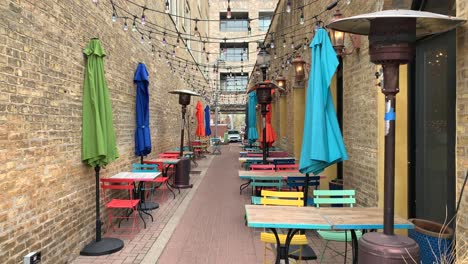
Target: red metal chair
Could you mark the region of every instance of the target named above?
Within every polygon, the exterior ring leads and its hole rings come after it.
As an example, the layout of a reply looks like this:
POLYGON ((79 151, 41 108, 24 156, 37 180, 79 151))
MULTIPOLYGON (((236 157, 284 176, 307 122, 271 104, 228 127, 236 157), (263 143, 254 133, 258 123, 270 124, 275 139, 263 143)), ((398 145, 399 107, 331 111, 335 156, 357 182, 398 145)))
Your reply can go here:
POLYGON ((276 166, 276 170, 279 171, 298 171, 299 169, 299 164, 279 164, 277 165, 276 166))
POLYGON ((247 152, 246 157, 263 157, 263 154, 259 153, 248 153, 247 152))
MULTIPOLYGON (((108 223, 106 233, 108 233, 110 228, 115 232, 115 227, 113 224, 113 219, 132 219, 132 224, 130 228, 123 227, 118 229, 125 230, 130 230, 130 236, 132 236, 136 233, 133 231, 139 231, 139 226, 137 216, 137 207, 140 200, 133 198, 134 184, 134 180, 124 179, 117 179, 104 178, 100 179, 103 198, 108 215, 108 223), (110 191, 112 190, 123 190, 127 191, 129 195, 129 199, 119 199, 111 198, 110 191), (114 215, 115 210, 116 211, 120 209, 127 209, 123 213, 124 216, 118 216, 114 215), (130 214, 126 214, 128 210, 132 210, 130 214)), ((119 224, 120 227, 120 221, 119 224)))
POLYGON ((250 166, 250 170, 268 170, 275 171, 275 165, 271 164, 253 164, 251 165, 250 166))
POLYGON ((180 157, 179 153, 162 153, 158 154, 159 159, 160 158, 163 158, 176 159, 180 157))

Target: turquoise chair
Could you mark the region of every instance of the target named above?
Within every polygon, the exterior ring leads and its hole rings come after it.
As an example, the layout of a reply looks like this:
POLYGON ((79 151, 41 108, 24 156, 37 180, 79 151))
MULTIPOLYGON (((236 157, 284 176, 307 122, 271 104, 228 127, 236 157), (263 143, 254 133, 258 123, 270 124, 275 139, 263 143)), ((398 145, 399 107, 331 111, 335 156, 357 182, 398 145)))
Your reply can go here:
MULTIPOLYGON (((136 164, 132 164, 132 172, 142 173, 146 173, 159 172, 157 164, 144 164, 134 163, 136 164)), ((147 183, 140 182, 139 184, 139 188, 137 188, 143 192, 145 196, 143 200, 151 201, 153 200, 153 196, 155 187, 154 185, 154 181, 150 181, 152 182, 145 182, 147 183)), ((160 207, 158 204, 153 204, 149 206, 150 203, 146 203, 146 201, 142 203, 140 203, 140 210, 147 214, 146 211, 151 211, 160 207)), ((149 214, 152 220, 153 222, 153 217, 149 214)))
MULTIPOLYGON (((335 205, 339 204, 345 206, 353 207, 356 201, 355 198, 355 190, 314 190, 314 202, 316 207, 320 207, 322 205, 335 205)), ((351 231, 339 231, 321 230, 316 231, 320 237, 326 241, 325 245, 322 252, 321 257, 320 263, 322 263, 324 256, 326 250, 329 249, 340 255, 344 255, 344 254, 329 246, 329 242, 333 241, 338 242, 351 242, 352 240, 351 231)), ((362 235, 362 231, 355 231, 358 240, 362 235)))

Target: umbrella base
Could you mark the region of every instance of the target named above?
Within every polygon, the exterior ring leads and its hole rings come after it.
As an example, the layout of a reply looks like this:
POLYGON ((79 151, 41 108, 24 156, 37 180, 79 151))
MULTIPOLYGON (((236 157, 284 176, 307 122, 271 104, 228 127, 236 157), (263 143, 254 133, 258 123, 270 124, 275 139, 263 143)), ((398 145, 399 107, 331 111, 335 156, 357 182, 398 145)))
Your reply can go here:
POLYGON ((185 184, 179 185, 175 184, 175 185, 170 186, 178 189, 192 188, 193 186, 193 184, 185 184))
POLYGON ((92 242, 87 245, 80 251, 80 255, 87 256, 98 256, 111 254, 119 251, 124 247, 124 243, 122 240, 115 238, 102 238, 99 242, 95 241, 92 242))

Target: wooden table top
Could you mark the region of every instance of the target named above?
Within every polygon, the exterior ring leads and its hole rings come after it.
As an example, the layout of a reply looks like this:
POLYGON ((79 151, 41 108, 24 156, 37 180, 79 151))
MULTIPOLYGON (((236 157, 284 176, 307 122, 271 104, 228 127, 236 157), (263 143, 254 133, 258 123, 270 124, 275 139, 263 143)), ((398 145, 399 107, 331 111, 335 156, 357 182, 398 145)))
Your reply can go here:
MULTIPOLYGON (((359 226, 359 229, 383 229, 383 208, 371 207, 322 207, 324 208, 319 208, 321 216, 322 215, 333 224, 333 228, 340 229, 355 229, 354 226, 359 226)), ((394 218, 394 229, 408 229, 413 228, 413 224, 412 224, 407 220, 395 215, 394 218)))
POLYGON ((149 164, 153 163, 162 162, 164 164, 175 164, 179 163, 181 159, 171 158, 157 158, 155 159, 145 160, 144 163, 149 163, 149 164))
MULTIPOLYGON (((374 207, 368 208, 361 208, 357 207, 351 208, 327 207, 328 208, 303 207, 278 206, 252 205, 245 205, 248 227, 277 228, 314 229, 334 229, 338 230, 347 229, 383 229, 383 209, 374 207)), ((399 229, 410 229, 415 227, 408 220, 395 216, 395 223, 394 228, 399 229)))
POLYGON ((248 205, 245 205, 247 219, 249 227, 262 228, 285 228, 318 229, 331 229, 331 224, 318 213, 318 209, 314 207, 303 207, 281 206, 248 205))
POLYGON ((149 181, 153 180, 161 175, 161 172, 120 172, 110 177, 110 178, 115 179, 129 179, 137 181, 149 181))

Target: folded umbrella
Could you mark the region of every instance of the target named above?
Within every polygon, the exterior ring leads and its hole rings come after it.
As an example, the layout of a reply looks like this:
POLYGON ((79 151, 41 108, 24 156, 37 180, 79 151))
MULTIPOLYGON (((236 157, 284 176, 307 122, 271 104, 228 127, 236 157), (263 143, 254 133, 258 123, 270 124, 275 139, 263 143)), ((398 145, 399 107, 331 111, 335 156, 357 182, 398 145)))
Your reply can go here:
POLYGON ((196 136, 201 137, 205 136, 204 117, 204 113, 202 105, 200 101, 199 100, 196 106, 196 118, 198 123, 197 126, 196 132, 196 136))
POLYGON ((210 136, 212 132, 211 133, 210 122, 210 107, 208 106, 206 106, 204 110, 205 112, 205 134, 206 136, 210 136))
POLYGON ((135 155, 143 157, 151 153, 152 148, 151 143, 151 137, 149 125, 149 92, 148 88, 149 84, 149 78, 147 70, 145 64, 139 63, 135 72, 134 77, 134 82, 136 85, 136 119, 135 142, 135 155))

